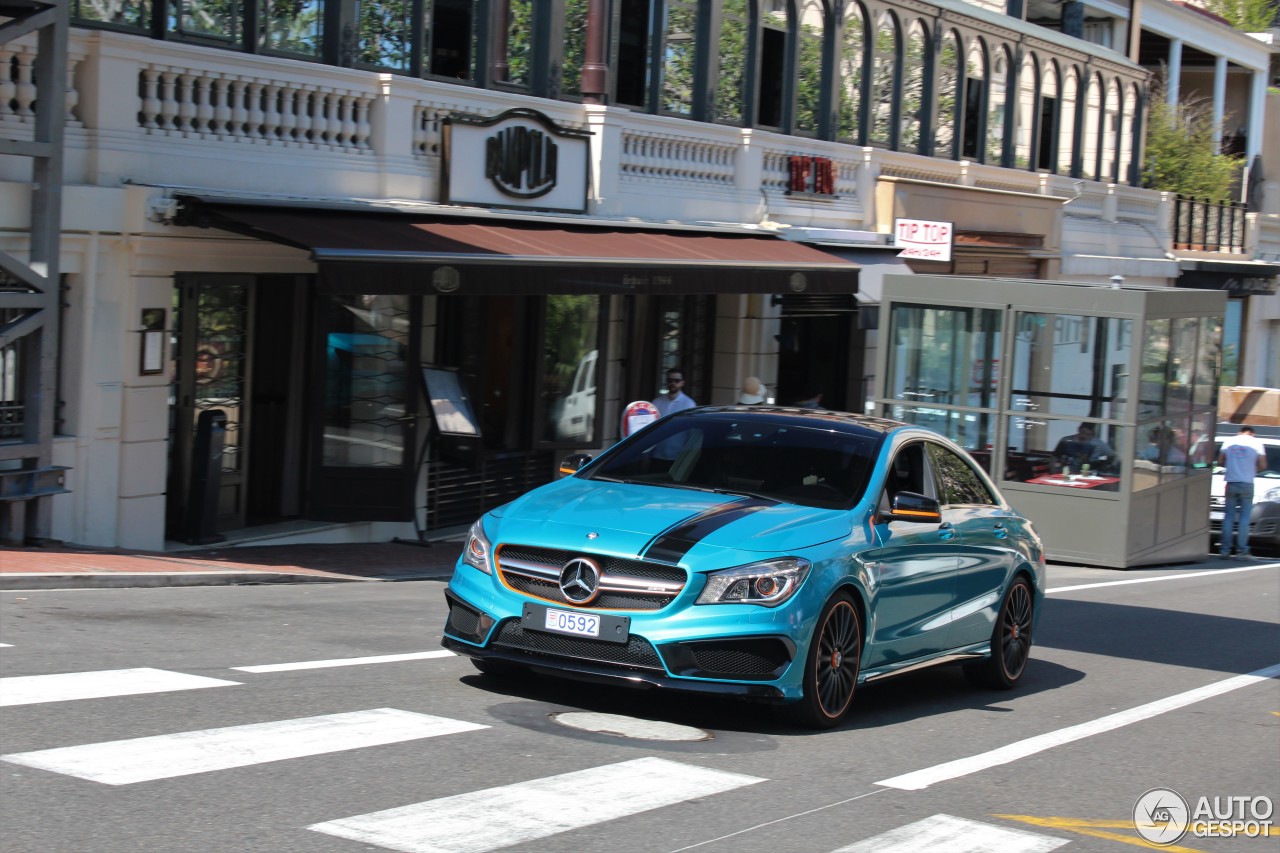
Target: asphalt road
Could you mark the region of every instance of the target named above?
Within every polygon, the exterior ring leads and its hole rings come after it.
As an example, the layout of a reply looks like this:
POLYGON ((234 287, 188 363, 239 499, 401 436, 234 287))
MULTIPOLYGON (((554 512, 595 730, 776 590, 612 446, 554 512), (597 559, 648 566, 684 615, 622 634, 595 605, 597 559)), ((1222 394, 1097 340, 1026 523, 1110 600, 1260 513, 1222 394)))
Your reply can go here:
MULTIPOLYGON (((1280 563, 1257 563, 1236 571, 1201 567, 1122 572, 1054 566, 1031 669, 1017 691, 977 691, 954 669, 931 670, 864 687, 844 728, 820 734, 789 728, 759 708, 725 701, 608 689, 551 680, 499 680, 477 674, 468 661, 441 652, 438 641, 446 613, 441 582, 165 589, 3 592, 0 610, 0 844, 7 853, 66 851, 266 851, 487 850, 655 853, 757 851, 1123 851, 1141 842, 1131 823, 1135 801, 1151 788, 1172 788, 1194 808, 1199 797, 1280 796, 1280 563), (582 710, 672 725, 633 731, 627 719, 573 717, 582 710)), ((1275 850, 1275 839, 1187 837, 1165 850, 1250 851, 1275 850)))

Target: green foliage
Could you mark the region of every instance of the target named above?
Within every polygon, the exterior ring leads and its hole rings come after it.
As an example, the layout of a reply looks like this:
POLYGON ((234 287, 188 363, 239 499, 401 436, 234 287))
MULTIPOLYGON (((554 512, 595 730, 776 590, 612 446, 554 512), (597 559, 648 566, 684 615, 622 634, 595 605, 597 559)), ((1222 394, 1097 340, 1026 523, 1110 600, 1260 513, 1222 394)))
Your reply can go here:
POLYGON ((715 114, 717 119, 733 122, 741 122, 743 115, 743 86, 746 67, 747 33, 748 20, 746 0, 724 0, 719 45, 719 79, 716 87, 715 102, 715 114))
POLYGON ((1234 28, 1246 32, 1262 32, 1271 27, 1280 26, 1280 0, 1207 0, 1206 7, 1209 11, 1227 20, 1234 28))
POLYGON ((357 50, 357 61, 361 63, 399 70, 408 70, 412 53, 411 0, 378 0, 378 2, 362 2, 359 7, 359 40, 357 50))
POLYGON ((1146 154, 1143 171, 1145 185, 1150 188, 1218 202, 1230 201, 1239 174, 1244 164, 1244 157, 1214 153, 1214 128, 1211 108, 1205 99, 1186 99, 1171 107, 1166 102, 1164 78, 1161 74, 1152 90, 1146 142, 1146 154))
POLYGON ((587 13, 588 0, 565 0, 565 45, 561 81, 562 91, 575 94, 581 94, 581 79, 585 58, 587 13))
POLYGON ((861 100, 864 55, 863 51, 864 45, 863 21, 856 11, 856 6, 852 6, 845 22, 843 43, 838 64, 840 96, 837 121, 839 137, 843 139, 857 139, 858 117, 861 100))
POLYGON ((823 33, 822 28, 808 24, 801 24, 800 33, 796 101, 796 127, 801 130, 816 131, 820 123, 821 101, 823 33))
POLYGON ((507 82, 519 85, 529 85, 530 80, 532 52, 533 14, 533 0, 510 0, 507 33, 507 82))

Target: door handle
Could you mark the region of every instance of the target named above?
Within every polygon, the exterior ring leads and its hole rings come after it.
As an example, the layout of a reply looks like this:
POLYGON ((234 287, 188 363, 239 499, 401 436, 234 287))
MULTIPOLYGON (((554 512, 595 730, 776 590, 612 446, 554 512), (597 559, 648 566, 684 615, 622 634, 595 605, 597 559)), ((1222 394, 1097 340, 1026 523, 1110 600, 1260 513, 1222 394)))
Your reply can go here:
POLYGON ((1009 533, 1002 522, 996 522, 994 526, 994 534, 997 539, 1006 539, 1009 533))
POLYGON ((951 523, 949 522, 944 522, 940 525, 939 532, 939 538, 945 541, 949 541, 955 538, 956 532, 951 523))

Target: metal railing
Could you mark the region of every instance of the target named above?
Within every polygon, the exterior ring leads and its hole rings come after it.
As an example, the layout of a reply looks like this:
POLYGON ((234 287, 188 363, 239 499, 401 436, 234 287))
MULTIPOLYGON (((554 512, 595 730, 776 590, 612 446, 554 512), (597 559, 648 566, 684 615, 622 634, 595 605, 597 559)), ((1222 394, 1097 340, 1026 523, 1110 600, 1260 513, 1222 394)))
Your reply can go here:
POLYGON ((1240 254, 1244 252, 1245 244, 1246 205, 1236 202, 1221 203, 1180 195, 1175 198, 1173 226, 1173 249, 1178 250, 1199 251, 1240 254))

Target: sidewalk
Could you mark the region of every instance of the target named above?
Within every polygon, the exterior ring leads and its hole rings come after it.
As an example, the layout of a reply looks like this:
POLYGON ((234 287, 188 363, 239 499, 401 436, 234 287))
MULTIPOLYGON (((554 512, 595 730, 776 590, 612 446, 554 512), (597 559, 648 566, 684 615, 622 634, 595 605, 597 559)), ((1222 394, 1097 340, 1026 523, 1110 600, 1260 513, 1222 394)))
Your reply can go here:
POLYGON ((0 590, 150 587, 319 582, 370 582, 449 578, 463 543, 442 540, 425 546, 408 543, 340 544, 304 544, 228 547, 172 552, 156 552, 93 548, 55 543, 44 547, 0 548, 0 590))

